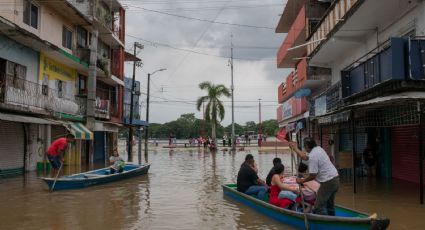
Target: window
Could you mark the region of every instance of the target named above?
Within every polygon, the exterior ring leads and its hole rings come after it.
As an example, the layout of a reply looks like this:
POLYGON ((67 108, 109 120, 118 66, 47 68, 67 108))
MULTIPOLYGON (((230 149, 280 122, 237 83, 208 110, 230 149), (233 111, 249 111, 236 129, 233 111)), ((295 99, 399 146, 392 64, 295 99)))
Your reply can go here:
POLYGON ((24 0, 23 20, 25 24, 26 24, 36 29, 38 29, 38 17, 39 11, 38 7, 28 0, 24 0))
POLYGON ((57 80, 57 90, 58 98, 63 98, 65 94, 65 82, 60 80, 57 80))
POLYGON ((72 49, 72 33, 69 29, 64 26, 63 27, 62 42, 62 46, 68 48, 68 49, 72 49))
POLYGON ((6 72, 5 72, 8 84, 8 86, 15 88, 21 89, 25 89, 26 68, 27 67, 20 65, 13 62, 7 61, 6 68, 6 72))
POLYGON ((77 26, 77 48, 86 48, 88 44, 87 43, 87 37, 88 31, 83 28, 79 26, 78 28, 77 26))
POLYGON ((81 95, 87 94, 87 78, 81 75, 79 75, 78 78, 78 93, 81 95))

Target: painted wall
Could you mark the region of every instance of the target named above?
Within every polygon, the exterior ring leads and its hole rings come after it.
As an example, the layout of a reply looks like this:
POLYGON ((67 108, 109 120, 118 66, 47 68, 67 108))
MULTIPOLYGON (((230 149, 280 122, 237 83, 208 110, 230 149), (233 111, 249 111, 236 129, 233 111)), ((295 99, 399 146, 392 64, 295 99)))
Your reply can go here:
POLYGON ((26 66, 26 80, 37 83, 38 82, 39 64, 39 53, 27 47, 13 41, 4 36, 0 35, 0 58, 6 59, 24 66, 26 66))

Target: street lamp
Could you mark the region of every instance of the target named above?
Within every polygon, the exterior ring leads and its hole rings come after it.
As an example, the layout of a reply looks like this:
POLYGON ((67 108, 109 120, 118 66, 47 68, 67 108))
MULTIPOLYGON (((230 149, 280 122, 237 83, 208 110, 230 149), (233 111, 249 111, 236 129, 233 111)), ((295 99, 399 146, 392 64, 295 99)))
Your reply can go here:
MULTIPOLYGON (((136 65, 140 66, 140 62, 135 58, 133 62, 133 74, 132 79, 131 90, 130 95, 131 93, 130 100, 130 107, 129 130, 127 152, 128 150, 128 161, 132 162, 132 147, 133 133, 133 129, 132 125, 133 121, 133 104, 134 100, 133 97, 135 89, 135 77, 136 73, 135 68, 136 70, 136 65)), ((134 46, 134 57, 136 57, 136 54, 136 48, 143 49, 144 47, 143 45, 135 41, 134 46)), ((139 164, 141 163, 140 156, 139 157, 139 164)))
POLYGON ((150 91, 150 76, 156 73, 161 71, 165 71, 166 69, 167 68, 162 68, 157 70, 152 72, 153 73, 148 73, 147 88, 147 94, 146 111, 146 121, 147 125, 145 128, 145 155, 147 155, 148 138, 148 134, 149 116, 149 109, 150 91))

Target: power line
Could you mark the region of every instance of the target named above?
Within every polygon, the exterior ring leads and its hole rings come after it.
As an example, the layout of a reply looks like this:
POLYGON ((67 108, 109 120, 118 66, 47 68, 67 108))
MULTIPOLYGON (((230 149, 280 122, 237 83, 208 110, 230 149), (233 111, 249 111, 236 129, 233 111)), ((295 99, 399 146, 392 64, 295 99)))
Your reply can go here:
MULTIPOLYGON (((215 57, 229 59, 230 57, 219 55, 212 54, 203 52, 199 52, 199 51, 181 48, 176 47, 165 43, 161 43, 148 40, 144 39, 143 38, 128 34, 126 34, 126 36, 134 38, 138 40, 143 41, 148 43, 148 45, 155 47, 159 46, 177 50, 193 53, 201 55, 215 57)), ((275 62, 276 60, 275 58, 265 59, 259 59, 241 58, 233 58, 237 60, 254 61, 271 61, 275 62)))
POLYGON ((185 16, 181 15, 173 14, 165 12, 146 8, 132 5, 128 5, 128 6, 146 11, 156 13, 185 19, 199 21, 211 23, 215 24, 219 24, 232 26, 243 27, 261 29, 266 29, 273 30, 276 29, 272 27, 260 26, 251 25, 234 23, 222 22, 217 21, 213 20, 203 19, 185 16))

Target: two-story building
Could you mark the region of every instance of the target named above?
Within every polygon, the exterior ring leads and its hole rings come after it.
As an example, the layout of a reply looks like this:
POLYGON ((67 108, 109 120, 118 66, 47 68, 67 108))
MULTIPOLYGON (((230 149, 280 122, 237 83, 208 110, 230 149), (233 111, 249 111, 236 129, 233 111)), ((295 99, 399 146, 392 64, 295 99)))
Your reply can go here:
MULTIPOLYGON (((2 4, 0 15, 0 80, 1 84, 0 101, 0 146, 1 152, 0 173, 5 174, 19 173, 35 169, 37 162, 44 162, 46 149, 54 139, 64 136, 69 131, 77 137, 76 145, 72 145, 65 163, 79 165, 91 162, 95 159, 93 144, 93 131, 104 133, 117 132, 117 127, 106 122, 121 123, 122 106, 124 49, 122 44, 124 40, 124 10, 114 1, 69 1, 65 0, 47 1, 14 0, 2 4), (99 84, 105 83, 108 93, 97 92, 96 83, 93 89, 88 88, 87 80, 90 74, 90 50, 93 50, 91 37, 94 30, 99 31, 99 40, 94 50, 98 53, 96 74, 99 84), (85 125, 88 105, 87 94, 89 90, 96 90, 96 117, 99 121, 91 131, 85 125), (108 30, 91 14, 98 5, 107 6, 112 4, 115 11, 108 10, 111 25, 108 30), (87 13, 76 3, 80 4, 87 3, 93 10, 87 13), (113 60, 112 65, 108 65, 107 57, 113 60)), ((107 152, 104 148, 102 155, 105 160, 107 152)), ((107 20, 108 16, 103 15, 107 20)))

